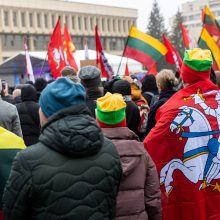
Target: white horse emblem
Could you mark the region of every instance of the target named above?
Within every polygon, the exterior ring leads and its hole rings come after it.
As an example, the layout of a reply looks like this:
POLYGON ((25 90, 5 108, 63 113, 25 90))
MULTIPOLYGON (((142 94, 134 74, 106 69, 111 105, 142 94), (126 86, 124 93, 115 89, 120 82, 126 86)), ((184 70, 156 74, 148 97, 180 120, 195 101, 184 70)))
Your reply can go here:
POLYGON ((183 159, 173 159, 166 164, 161 170, 160 175, 160 183, 163 184, 164 182, 165 189, 168 194, 172 191, 173 188, 171 184, 173 180, 172 175, 175 170, 180 170, 186 178, 195 184, 202 179, 203 183, 200 185, 200 189, 204 189, 209 186, 215 187, 213 190, 218 190, 220 193, 220 187, 216 181, 215 185, 210 183, 212 180, 220 178, 220 164, 216 163, 216 151, 218 151, 219 145, 218 139, 214 138, 212 134, 220 133, 220 130, 212 131, 210 124, 205 116, 202 112, 197 109, 192 107, 183 106, 178 109, 182 110, 177 115, 172 122, 170 126, 170 131, 172 132, 176 131, 176 135, 182 131, 180 141, 183 137, 188 138, 184 147, 183 159), (184 127, 189 127, 189 132, 184 132, 184 127))
POLYGON ((54 48, 53 52, 54 56, 54 60, 57 64, 56 69, 59 69, 60 68, 61 54, 61 53, 58 48, 54 48))

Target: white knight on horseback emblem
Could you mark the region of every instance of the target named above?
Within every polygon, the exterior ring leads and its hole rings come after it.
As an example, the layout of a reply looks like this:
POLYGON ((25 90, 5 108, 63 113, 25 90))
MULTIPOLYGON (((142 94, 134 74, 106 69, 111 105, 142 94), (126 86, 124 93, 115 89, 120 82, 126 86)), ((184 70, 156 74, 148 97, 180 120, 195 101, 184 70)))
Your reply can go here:
POLYGON ((179 139, 187 138, 184 148, 183 157, 182 159, 177 158, 170 161, 161 169, 160 176, 160 183, 164 184, 166 192, 169 194, 173 188, 171 184, 173 180, 173 172, 177 170, 181 171, 186 178, 195 184, 202 180, 199 190, 204 189, 207 187, 213 187, 213 190, 218 190, 220 193, 220 186, 216 181, 214 185, 212 182, 214 180, 220 179, 220 147, 219 149, 220 138, 216 138, 214 134, 220 134, 220 92, 215 93, 215 99, 218 105, 217 108, 212 108, 205 103, 205 101, 199 89, 197 93, 185 99, 194 99, 195 107, 198 105, 204 110, 202 111, 196 108, 187 106, 180 106, 180 111, 173 120, 170 125, 170 132, 176 132, 177 135, 181 135, 179 139), (216 118, 218 125, 218 130, 212 130, 210 123, 207 118, 206 115, 212 116, 216 118), (188 127, 187 133, 184 129, 188 127))

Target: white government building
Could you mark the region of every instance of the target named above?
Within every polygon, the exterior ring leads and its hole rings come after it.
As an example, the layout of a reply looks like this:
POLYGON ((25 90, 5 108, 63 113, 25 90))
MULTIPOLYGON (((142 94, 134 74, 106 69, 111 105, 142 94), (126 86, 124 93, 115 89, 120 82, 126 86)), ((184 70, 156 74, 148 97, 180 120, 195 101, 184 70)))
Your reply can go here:
POLYGON ((0 0, 0 62, 20 51, 24 51, 24 36, 27 35, 29 50, 32 51, 43 51, 47 50, 48 43, 55 24, 59 16, 61 17, 61 26, 65 23, 67 24, 74 43, 77 49, 83 49, 85 38, 89 49, 95 49, 94 27, 97 24, 99 28, 99 32, 102 42, 105 51, 115 54, 122 54, 129 29, 132 24, 136 25, 137 15, 137 9, 124 8, 91 4, 73 2, 61 0, 0 0))

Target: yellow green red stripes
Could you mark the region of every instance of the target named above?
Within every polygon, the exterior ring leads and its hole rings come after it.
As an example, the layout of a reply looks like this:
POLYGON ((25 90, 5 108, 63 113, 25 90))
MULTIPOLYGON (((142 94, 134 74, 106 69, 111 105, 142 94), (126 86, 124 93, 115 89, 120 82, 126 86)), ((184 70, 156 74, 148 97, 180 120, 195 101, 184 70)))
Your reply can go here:
POLYGON ((220 67, 220 58, 219 60, 220 54, 220 50, 216 43, 215 42, 206 29, 207 28, 203 28, 199 39, 198 44, 201 48, 206 49, 207 49, 211 50, 213 57, 218 67, 219 69, 220 67))
POLYGON ((151 36, 140 31, 136 28, 133 26, 132 26, 130 31, 129 34, 129 38, 130 36, 129 40, 133 38, 140 41, 139 42, 143 41, 141 42, 145 44, 146 44, 161 54, 164 55, 167 53, 167 50, 165 46, 158 40, 152 37, 151 36))
POLYGON ((126 46, 124 53, 124 56, 134 59, 144 64, 147 69, 151 68, 153 64, 157 62, 161 57, 167 53, 167 49, 166 48, 161 42, 147 34, 143 33, 133 26, 132 26, 130 30, 126 46))

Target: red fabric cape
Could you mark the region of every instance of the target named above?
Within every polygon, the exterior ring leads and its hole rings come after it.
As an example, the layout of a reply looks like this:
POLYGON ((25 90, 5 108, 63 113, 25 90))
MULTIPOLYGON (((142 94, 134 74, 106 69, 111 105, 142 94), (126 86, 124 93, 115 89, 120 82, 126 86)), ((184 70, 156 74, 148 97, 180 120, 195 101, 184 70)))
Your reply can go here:
MULTIPOLYGON (((160 177, 161 169, 169 162, 174 159, 178 159, 183 160, 184 152, 184 148, 189 138, 183 138, 180 140, 181 133, 171 132, 170 125, 180 111, 179 107, 184 106, 190 106, 197 109, 204 114, 211 126, 212 131, 220 129, 217 123, 217 119, 215 117, 207 115, 201 107, 197 104, 195 104, 195 100, 192 96, 192 94, 197 94, 198 91, 202 92, 205 99, 205 103, 213 109, 217 108, 217 103, 215 99, 216 94, 220 89, 209 81, 202 81, 179 91, 174 95, 158 110, 156 118, 157 122, 156 126, 151 131, 145 139, 144 142, 145 149, 148 151, 155 163, 160 177), (210 91, 214 92, 210 94, 206 93, 210 91)), ((215 220, 220 219, 220 189, 219 191, 210 186, 202 190, 198 190, 203 181, 200 180, 196 183, 191 182, 180 170, 175 170, 172 175, 173 181, 170 183, 173 188, 170 194, 167 194, 165 190, 165 184, 161 185, 163 212, 163 220, 190 220, 194 219, 203 220, 215 220)), ((220 180, 218 179, 211 182, 214 185, 216 181, 220 184, 220 180)), ((190 128, 184 127, 185 132, 190 128)), ((172 171, 172 166, 169 167, 172 171)))

